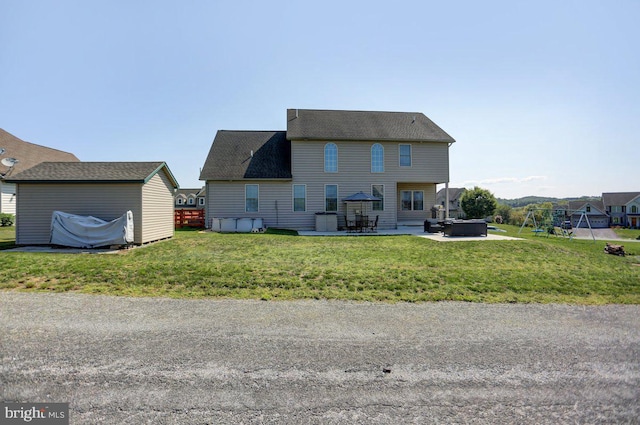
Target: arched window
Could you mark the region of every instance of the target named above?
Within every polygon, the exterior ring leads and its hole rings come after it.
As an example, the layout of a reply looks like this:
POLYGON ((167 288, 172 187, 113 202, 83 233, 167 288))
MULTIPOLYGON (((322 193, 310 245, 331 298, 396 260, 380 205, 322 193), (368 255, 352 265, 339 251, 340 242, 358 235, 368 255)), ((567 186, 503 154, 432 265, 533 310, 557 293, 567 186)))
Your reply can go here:
POLYGON ((384 149, 382 145, 376 142, 371 148, 371 173, 379 173, 384 172, 384 149))
POLYGON ((338 172, 338 152, 337 145, 333 143, 326 143, 324 150, 324 172, 338 172))

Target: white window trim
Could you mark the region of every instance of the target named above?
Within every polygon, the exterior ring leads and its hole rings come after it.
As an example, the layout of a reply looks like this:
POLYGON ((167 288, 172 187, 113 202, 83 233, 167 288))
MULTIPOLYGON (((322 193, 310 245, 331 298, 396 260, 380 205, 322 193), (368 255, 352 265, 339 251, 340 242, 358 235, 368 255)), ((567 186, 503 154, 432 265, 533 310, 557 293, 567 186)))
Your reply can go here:
POLYGON ((245 213, 258 212, 260 211, 260 185, 258 184, 245 184, 244 197, 244 201, 245 213), (248 211, 247 206, 247 187, 250 186, 257 186, 258 192, 257 203, 257 207, 256 211, 248 211))
POLYGON ((424 190, 401 190, 400 193, 400 207, 401 211, 425 211, 424 198, 424 190), (411 204, 411 208, 406 210, 402 208, 402 202, 403 204, 402 195, 404 192, 408 192, 411 194, 410 198, 411 204), (415 209, 414 202, 414 193, 417 192, 421 192, 422 194, 422 209, 415 209))
POLYGON ((374 143, 371 147, 370 151, 371 169, 371 173, 384 173, 385 171, 384 162, 385 156, 384 147, 382 144, 378 143, 374 143), (373 157, 374 147, 377 147, 375 146, 380 146, 382 154, 382 169, 383 170, 379 171, 374 170, 374 164, 373 157))
POLYGON ((323 150, 323 169, 325 173, 338 173, 339 169, 339 150, 337 144, 332 142, 329 142, 324 145, 323 150), (326 166, 327 164, 327 158, 326 151, 327 153, 327 148, 330 144, 331 145, 335 146, 336 161, 335 162, 335 171, 328 171, 326 166))
POLYGON ((324 187, 324 211, 327 212, 338 212, 339 206, 339 185, 337 184, 325 184, 324 187), (327 211, 326 207, 327 195, 327 186, 335 186, 336 188, 336 210, 334 211, 327 211))
POLYGON ((382 210, 373 210, 373 205, 372 207, 372 211, 376 211, 383 212, 385 211, 385 200, 386 194, 385 196, 386 189, 385 184, 371 184, 371 192, 372 196, 375 196, 373 186, 382 186, 382 192, 383 196, 382 201, 382 206, 383 206, 382 210))
POLYGON ((398 147, 398 161, 399 167, 406 168, 411 168, 413 164, 413 158, 412 145, 410 144, 399 144, 398 147), (401 153, 401 147, 404 146, 409 146, 409 153, 410 165, 402 165, 401 160, 402 156, 401 153))
POLYGON ((308 199, 307 190, 307 185, 305 184, 293 184, 292 187, 292 212, 297 213, 303 213, 307 211, 307 197, 308 199), (304 198, 305 202, 304 206, 304 210, 300 211, 296 211, 295 208, 295 198, 296 200, 295 193, 295 187, 297 186, 303 186, 304 188, 304 193, 305 197, 304 198))

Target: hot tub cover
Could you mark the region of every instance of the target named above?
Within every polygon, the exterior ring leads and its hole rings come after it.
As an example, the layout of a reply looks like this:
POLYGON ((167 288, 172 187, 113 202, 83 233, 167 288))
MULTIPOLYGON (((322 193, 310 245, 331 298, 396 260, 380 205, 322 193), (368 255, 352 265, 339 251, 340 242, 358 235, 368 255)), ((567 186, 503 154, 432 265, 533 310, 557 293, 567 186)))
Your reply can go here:
POLYGON ((71 214, 59 211, 54 211, 52 215, 50 244, 82 248, 91 248, 114 245, 125 245, 133 242, 134 238, 134 232, 133 215, 131 211, 128 211, 120 217, 111 221, 107 221, 91 216, 84 216, 71 214))

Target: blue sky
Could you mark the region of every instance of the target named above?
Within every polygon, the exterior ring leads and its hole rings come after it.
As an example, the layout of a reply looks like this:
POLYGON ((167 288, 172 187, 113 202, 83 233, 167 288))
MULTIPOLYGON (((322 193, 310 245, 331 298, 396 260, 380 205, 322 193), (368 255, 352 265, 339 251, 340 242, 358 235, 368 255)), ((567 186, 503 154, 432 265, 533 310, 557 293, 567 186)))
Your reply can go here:
POLYGON ((287 108, 375 110, 423 112, 457 140, 450 150, 450 187, 480 186, 505 199, 529 195, 562 197, 600 194, 615 191, 639 191, 640 129, 640 1, 449 1, 258 1, 83 1, 0 0, 0 127, 22 139, 73 153, 83 161, 166 161, 182 187, 200 187, 199 172, 217 130, 285 130, 287 108))

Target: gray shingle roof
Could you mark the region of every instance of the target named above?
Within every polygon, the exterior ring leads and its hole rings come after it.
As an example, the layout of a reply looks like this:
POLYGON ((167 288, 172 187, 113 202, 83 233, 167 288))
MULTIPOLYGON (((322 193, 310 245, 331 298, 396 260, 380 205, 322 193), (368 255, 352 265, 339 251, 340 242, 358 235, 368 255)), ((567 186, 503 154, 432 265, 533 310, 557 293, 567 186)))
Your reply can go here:
POLYGON ((573 201, 568 201, 568 208, 570 211, 574 211, 574 215, 578 211, 585 210, 589 204, 592 208, 592 213, 596 213, 593 209, 595 209, 604 214, 606 214, 606 210, 604 205, 602 201, 594 200, 584 201, 586 200, 577 200, 573 201))
POLYGON ((196 196, 200 196, 204 191, 204 188, 179 188, 175 193, 176 196, 182 195, 186 197, 190 195, 196 196))
POLYGON ((637 197, 640 196, 640 192, 617 192, 613 193, 602 193, 602 199, 605 206, 623 206, 625 205, 637 197))
MULTIPOLYGON (((2 129, 0 129, 0 147, 6 151, 0 157, 1 158, 15 158, 20 161, 13 167, 8 177, 30 168, 41 162, 48 161, 79 161, 77 157, 70 153, 39 145, 24 141, 18 138, 2 129)), ((0 163, 0 174, 6 174, 10 168, 0 163)))
POLYGON ((347 111, 343 110, 323 110, 289 109, 287 113, 287 139, 292 140, 337 140, 346 141, 350 140, 411 141, 423 141, 453 143, 454 139, 422 113, 414 112, 347 111))
POLYGON ((226 180, 249 179, 291 179, 291 147, 284 131, 235 131, 219 130, 216 135, 200 175, 200 180, 226 180))
POLYGON ((158 172, 163 169, 176 189, 178 184, 165 162, 43 162, 31 168, 8 178, 6 182, 15 183, 145 183, 158 172))

